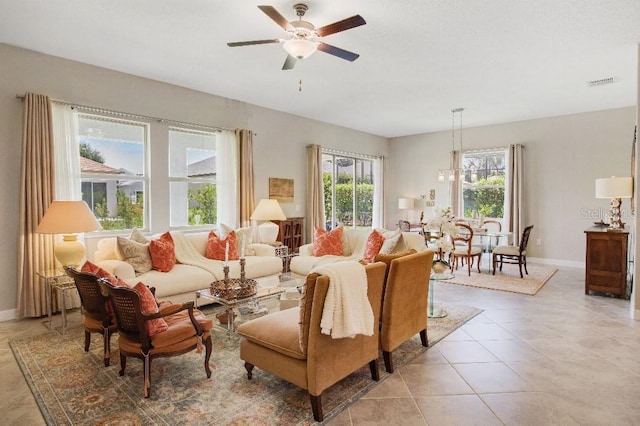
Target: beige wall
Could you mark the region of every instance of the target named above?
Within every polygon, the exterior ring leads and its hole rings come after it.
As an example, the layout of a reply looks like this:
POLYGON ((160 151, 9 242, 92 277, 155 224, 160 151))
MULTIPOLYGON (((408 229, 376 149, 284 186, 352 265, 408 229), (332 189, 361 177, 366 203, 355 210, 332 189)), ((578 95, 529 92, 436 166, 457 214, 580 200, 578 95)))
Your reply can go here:
MULTIPOLYGON (((256 198, 268 197, 268 177, 293 178, 295 187, 294 204, 283 204, 283 209, 288 216, 304 216, 305 182, 305 145, 313 143, 340 150, 387 156, 388 139, 263 108, 244 103, 126 74, 116 72, 0 44, 0 146, 2 150, 0 161, 4 182, 0 187, 0 221, 3 237, 0 241, 0 257, 3 261, 3 278, 0 282, 0 320, 11 316, 16 302, 19 183, 21 154, 22 116, 23 104, 15 96, 27 92, 46 94, 53 98, 96 107, 206 125, 250 129, 257 133, 254 143, 256 198)), ((168 215, 166 221, 153 218, 151 226, 159 228, 168 223, 168 215)), ((152 190, 161 202, 163 197, 162 189, 152 190)), ((167 229, 151 229, 151 232, 161 232, 167 229)), ((161 157, 150 161, 167 161, 161 157)), ((259 82, 254 82, 255 86, 259 91, 259 82)))
MULTIPOLYGON (((514 143, 525 144, 525 222, 534 226, 529 244, 528 256, 559 264, 580 265, 584 262, 585 250, 584 229, 600 218, 602 212, 608 211, 608 200, 595 199, 595 178, 611 176, 631 176, 631 152, 636 113, 635 107, 625 108, 482 127, 463 129, 463 149, 474 149, 504 147, 514 143)), ((448 183, 437 183, 437 169, 448 168, 451 148, 451 131, 391 139, 388 169, 395 172, 388 174, 387 224, 397 221, 402 215, 397 209, 397 198, 403 196, 417 197, 432 188, 436 188, 436 203, 444 206, 448 205, 448 183)), ((629 210, 629 200, 623 200, 623 207, 629 210)), ((473 110, 465 110, 465 115, 473 115, 473 110)))

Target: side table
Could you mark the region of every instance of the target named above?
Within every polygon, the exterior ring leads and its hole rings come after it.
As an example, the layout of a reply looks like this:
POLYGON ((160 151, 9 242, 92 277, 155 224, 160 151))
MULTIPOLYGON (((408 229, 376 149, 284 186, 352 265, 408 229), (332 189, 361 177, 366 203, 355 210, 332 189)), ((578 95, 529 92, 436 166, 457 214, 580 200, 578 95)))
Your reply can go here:
POLYGON ((69 291, 76 289, 74 280, 63 271, 57 270, 51 270, 47 271, 40 271, 36 273, 39 278, 43 280, 45 287, 45 293, 46 299, 48 320, 50 330, 52 327, 52 293, 55 288, 56 293, 62 295, 61 300, 62 326, 62 334, 65 334, 67 324, 66 309, 66 298, 69 294, 69 291))
POLYGON ((444 273, 438 274, 431 274, 430 278, 429 293, 429 303, 427 313, 428 318, 442 318, 447 316, 448 314, 445 310, 434 307, 434 287, 432 284, 436 281, 442 281, 451 279, 455 277, 455 275, 449 271, 445 271, 444 273))

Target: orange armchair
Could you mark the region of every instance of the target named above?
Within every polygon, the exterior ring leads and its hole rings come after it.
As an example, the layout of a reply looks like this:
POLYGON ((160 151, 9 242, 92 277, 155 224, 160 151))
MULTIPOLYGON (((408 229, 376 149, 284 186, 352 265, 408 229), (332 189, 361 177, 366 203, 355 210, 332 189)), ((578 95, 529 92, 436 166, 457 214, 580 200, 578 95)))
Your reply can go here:
POLYGON ((431 269, 434 253, 430 249, 422 252, 395 257, 391 256, 383 257, 376 257, 388 264, 388 271, 382 305, 380 340, 380 348, 383 353, 386 371, 393 374, 392 351, 405 341, 418 333, 420 334, 422 346, 428 347, 427 328, 427 304, 431 269))
MULTIPOLYGON (((334 339, 330 336, 321 333, 320 325, 325 299, 329 286, 329 277, 313 273, 307 276, 305 290, 299 307, 273 313, 240 325, 236 331, 243 337, 240 344, 240 358, 244 360, 248 378, 252 379, 254 366, 277 376, 308 391, 315 420, 319 422, 323 420, 321 397, 323 391, 364 365, 369 364, 373 380, 379 380, 378 362, 379 330, 376 326, 372 336, 357 335, 353 338, 334 339)), ((368 298, 374 314, 374 324, 378 324, 385 271, 385 265, 380 262, 365 266, 368 282, 368 298)))
POLYGON ((194 307, 193 302, 171 305, 164 305, 158 313, 152 314, 143 314, 141 297, 136 290, 129 288, 112 286, 107 280, 99 279, 100 284, 108 294, 113 306, 119 334, 120 368, 119 375, 123 376, 125 371, 127 357, 134 357, 143 360, 144 395, 147 399, 150 395, 151 379, 150 374, 152 359, 160 357, 170 357, 187 353, 195 349, 201 351, 203 344, 206 349, 204 364, 207 378, 211 376, 209 364, 212 348, 210 331, 213 325, 212 321, 194 307), (167 326, 165 330, 151 336, 147 329, 146 323, 157 319, 165 319, 167 326))

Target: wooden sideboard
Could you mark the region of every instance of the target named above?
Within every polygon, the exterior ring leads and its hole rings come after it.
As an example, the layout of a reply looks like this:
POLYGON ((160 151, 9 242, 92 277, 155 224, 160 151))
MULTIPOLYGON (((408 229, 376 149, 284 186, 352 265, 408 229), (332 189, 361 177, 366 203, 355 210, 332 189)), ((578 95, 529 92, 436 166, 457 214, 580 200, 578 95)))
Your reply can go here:
POLYGON ((591 291, 611 294, 621 298, 626 298, 627 269, 628 231, 607 231, 607 228, 592 227, 585 230, 586 238, 586 260, 585 283, 585 295, 591 291))
POLYGON ((297 253, 300 246, 304 244, 304 231, 303 227, 304 223, 304 217, 293 217, 280 221, 276 220, 272 221, 279 226, 279 231, 277 239, 279 241, 284 245, 288 247, 288 254, 297 253))

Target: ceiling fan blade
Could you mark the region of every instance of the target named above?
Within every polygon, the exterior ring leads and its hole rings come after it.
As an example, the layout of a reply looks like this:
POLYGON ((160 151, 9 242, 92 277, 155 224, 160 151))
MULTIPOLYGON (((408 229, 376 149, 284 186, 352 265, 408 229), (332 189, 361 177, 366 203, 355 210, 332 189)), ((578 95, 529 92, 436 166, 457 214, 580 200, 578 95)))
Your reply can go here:
POLYGON ((279 39, 271 39, 267 40, 256 40, 252 41, 236 42, 232 42, 226 43, 230 47, 235 47, 251 45, 268 44, 275 43, 279 43, 282 41, 279 39))
POLYGON ((283 65, 282 70, 288 70, 293 69, 297 61, 297 59, 291 55, 288 55, 283 65))
POLYGON ((359 15, 355 15, 337 22, 315 29, 319 37, 323 37, 353 28, 366 24, 366 21, 359 15))
POLYGON ((324 52, 352 62, 356 60, 360 55, 325 43, 318 43, 317 49, 324 52))
POLYGON ((281 27, 285 30, 290 31, 294 29, 287 19, 280 14, 274 7, 266 5, 259 5, 258 8, 263 12, 281 27))

